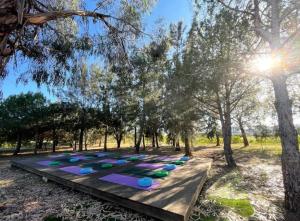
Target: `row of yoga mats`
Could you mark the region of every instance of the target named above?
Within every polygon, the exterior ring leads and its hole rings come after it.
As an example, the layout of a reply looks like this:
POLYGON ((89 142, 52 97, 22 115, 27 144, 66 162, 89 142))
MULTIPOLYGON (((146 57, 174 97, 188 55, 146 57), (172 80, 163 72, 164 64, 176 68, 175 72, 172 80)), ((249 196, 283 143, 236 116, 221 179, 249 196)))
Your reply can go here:
POLYGON ((128 154, 124 155, 98 152, 98 153, 81 155, 77 154, 61 154, 48 157, 55 159, 53 160, 47 160, 36 162, 40 165, 47 166, 63 166, 65 162, 70 163, 70 159, 80 159, 74 162, 97 159, 99 157, 110 157, 95 162, 82 164, 82 166, 67 166, 58 168, 59 170, 76 175, 82 176, 95 173, 102 170, 106 170, 112 167, 125 165, 129 163, 131 159, 136 159, 131 161, 146 160, 145 162, 139 162, 133 167, 125 168, 118 173, 114 173, 98 178, 99 180, 143 190, 149 190, 156 189, 161 184, 156 180, 153 179, 162 178, 168 176, 171 170, 176 170, 178 165, 181 165, 190 158, 186 157, 178 158, 174 157, 146 155, 128 154))

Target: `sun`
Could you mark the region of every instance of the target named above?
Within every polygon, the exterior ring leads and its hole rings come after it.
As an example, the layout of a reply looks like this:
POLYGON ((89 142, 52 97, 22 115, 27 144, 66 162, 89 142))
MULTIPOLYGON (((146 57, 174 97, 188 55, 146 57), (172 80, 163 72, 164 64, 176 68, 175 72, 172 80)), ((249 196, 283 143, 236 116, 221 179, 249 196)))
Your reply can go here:
POLYGON ((273 70, 276 68, 280 67, 282 64, 282 58, 280 55, 264 54, 265 55, 260 55, 253 59, 252 66, 252 68, 261 72, 265 72, 273 70))

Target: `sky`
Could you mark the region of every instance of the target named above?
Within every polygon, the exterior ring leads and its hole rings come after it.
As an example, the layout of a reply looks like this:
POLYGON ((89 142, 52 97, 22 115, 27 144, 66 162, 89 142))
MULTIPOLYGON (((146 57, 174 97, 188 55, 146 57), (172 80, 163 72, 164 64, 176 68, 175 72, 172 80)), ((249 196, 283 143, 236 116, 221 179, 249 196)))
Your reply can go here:
MULTIPOLYGON (((156 4, 149 13, 144 16, 143 22, 145 25, 145 33, 151 33, 155 26, 156 21, 163 18, 163 23, 167 26, 171 23, 176 23, 179 21, 183 21, 187 28, 191 22, 192 18, 192 0, 158 0, 156 4)), ((0 84, 0 88, 2 85, 3 97, 5 98, 9 96, 21 93, 31 92, 40 92, 44 94, 49 100, 55 101, 56 99, 44 84, 40 87, 37 87, 36 83, 32 82, 25 84, 21 82, 17 84, 17 78, 20 74, 25 72, 27 68, 25 64, 19 65, 17 69, 13 68, 14 63, 10 63, 8 69, 9 73, 5 80, 0 84)))

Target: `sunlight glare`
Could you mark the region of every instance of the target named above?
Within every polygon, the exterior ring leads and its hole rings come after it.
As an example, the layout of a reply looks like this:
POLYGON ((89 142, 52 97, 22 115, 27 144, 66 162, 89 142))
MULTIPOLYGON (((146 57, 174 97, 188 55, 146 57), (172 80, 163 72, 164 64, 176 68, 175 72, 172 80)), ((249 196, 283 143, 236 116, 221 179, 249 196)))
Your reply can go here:
POLYGON ((281 56, 279 55, 261 55, 259 56, 253 60, 253 65, 252 63, 253 68, 260 71, 260 72, 264 72, 269 71, 280 66, 281 66, 282 60, 281 56))

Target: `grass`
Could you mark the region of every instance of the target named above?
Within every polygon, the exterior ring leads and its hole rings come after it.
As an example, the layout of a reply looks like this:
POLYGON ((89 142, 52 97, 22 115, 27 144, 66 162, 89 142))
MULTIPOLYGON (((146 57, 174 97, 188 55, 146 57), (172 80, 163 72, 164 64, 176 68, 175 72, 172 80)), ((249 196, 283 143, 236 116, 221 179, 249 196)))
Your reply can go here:
POLYGON ((43 217, 43 221, 62 221, 64 220, 60 217, 58 217, 54 215, 50 215, 46 216, 44 219, 43 217))
POLYGON ((220 205, 224 207, 228 207, 238 214, 244 217, 249 217, 253 215, 254 214, 254 210, 248 199, 230 199, 218 197, 212 198, 220 205))

